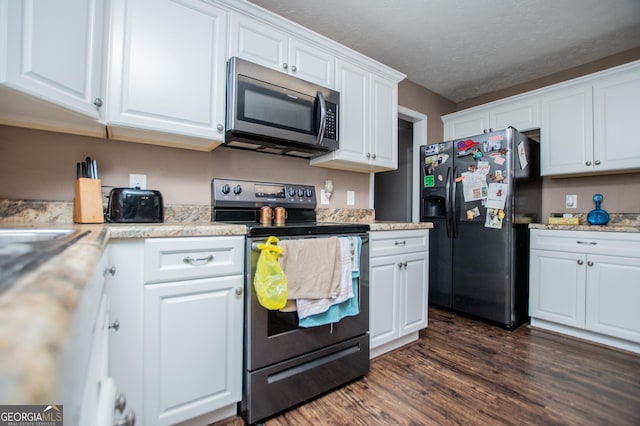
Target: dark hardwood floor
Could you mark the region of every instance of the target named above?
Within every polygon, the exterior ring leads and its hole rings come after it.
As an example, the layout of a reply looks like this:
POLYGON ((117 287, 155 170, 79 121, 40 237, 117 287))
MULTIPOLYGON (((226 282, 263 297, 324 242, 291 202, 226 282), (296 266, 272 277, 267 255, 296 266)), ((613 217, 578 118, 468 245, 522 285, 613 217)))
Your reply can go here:
MULTIPOLYGON (((430 308, 428 329, 422 331, 418 342, 373 360, 367 377, 266 421, 266 426, 289 425, 603 425, 640 425, 640 356, 595 345, 523 326, 512 332, 471 320, 446 311, 430 308)), ((244 425, 239 417, 219 424, 227 426, 244 425)))

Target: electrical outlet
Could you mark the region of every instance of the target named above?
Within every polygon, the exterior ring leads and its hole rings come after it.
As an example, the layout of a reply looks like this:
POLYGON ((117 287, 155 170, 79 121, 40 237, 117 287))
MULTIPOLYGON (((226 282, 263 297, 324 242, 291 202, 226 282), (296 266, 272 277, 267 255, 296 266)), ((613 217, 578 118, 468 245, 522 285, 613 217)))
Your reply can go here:
POLYGON ((566 208, 571 209, 576 209, 577 207, 577 195, 566 195, 566 208))
POLYGON ((129 187, 132 188, 146 189, 147 181, 147 176, 143 174, 129 174, 129 187))
POLYGON ((353 191, 347 191, 347 205, 355 205, 355 192, 353 191))
POLYGON ((323 189, 321 189, 320 204, 323 205, 328 205, 330 202, 329 198, 327 196, 327 192, 323 189))

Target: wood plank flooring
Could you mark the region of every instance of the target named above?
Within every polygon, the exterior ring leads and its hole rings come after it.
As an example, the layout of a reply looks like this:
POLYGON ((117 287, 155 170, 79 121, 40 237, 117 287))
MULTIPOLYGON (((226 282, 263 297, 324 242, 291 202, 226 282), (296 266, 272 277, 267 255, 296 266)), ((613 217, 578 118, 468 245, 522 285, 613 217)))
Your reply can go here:
MULTIPOLYGON (((419 342, 373 360, 367 377, 266 421, 266 426, 293 425, 585 425, 640 425, 640 356, 595 345, 523 326, 512 332, 471 320, 450 312, 429 308, 429 327, 421 332, 419 342)), ((243 419, 235 418, 219 424, 226 426, 244 425, 243 419)))

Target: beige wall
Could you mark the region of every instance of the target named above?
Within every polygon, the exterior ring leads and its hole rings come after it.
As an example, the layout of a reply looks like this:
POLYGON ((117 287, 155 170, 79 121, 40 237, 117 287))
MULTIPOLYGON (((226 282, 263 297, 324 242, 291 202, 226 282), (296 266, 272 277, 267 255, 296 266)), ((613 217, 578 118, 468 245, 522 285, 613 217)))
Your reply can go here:
POLYGON ((89 156, 97 160, 103 186, 128 187, 128 173, 147 174, 147 188, 161 190, 166 204, 210 204, 210 182, 213 177, 224 177, 307 184, 315 185, 318 190, 323 186, 326 179, 333 179, 335 190, 328 207, 335 208, 346 207, 346 190, 356 191, 355 208, 369 208, 369 174, 348 172, 309 166, 307 160, 222 148, 209 152, 202 152, 110 140, 5 126, 0 126, 0 198, 67 201, 73 198, 75 163, 89 156))
POLYGON ((601 193, 604 197, 602 208, 610 213, 640 213, 640 173, 564 178, 543 178, 543 215, 545 219, 551 213, 587 213, 596 207, 592 199, 594 194, 601 193), (568 210, 565 206, 565 197, 572 194, 578 195, 577 208, 568 210))
POLYGON ((427 115, 427 143, 437 143, 443 140, 443 126, 441 116, 455 111, 455 103, 409 80, 406 79, 399 84, 398 91, 398 101, 399 105, 421 113, 427 115))

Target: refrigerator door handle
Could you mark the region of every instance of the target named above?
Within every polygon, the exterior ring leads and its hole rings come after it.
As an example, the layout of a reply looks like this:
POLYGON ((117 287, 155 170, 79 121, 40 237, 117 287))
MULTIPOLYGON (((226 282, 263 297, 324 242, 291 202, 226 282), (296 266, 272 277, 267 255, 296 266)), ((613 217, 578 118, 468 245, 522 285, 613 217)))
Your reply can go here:
POLYGON ((447 237, 452 239, 452 234, 451 221, 452 217, 451 206, 451 167, 448 167, 446 176, 445 199, 445 220, 447 237))
POLYGON ((458 169, 456 165, 453 170, 453 174, 451 178, 451 182, 452 182, 450 198, 451 198, 451 226, 452 234, 453 238, 457 238, 458 234, 457 221, 457 204, 456 200, 457 192, 457 185, 458 169))

